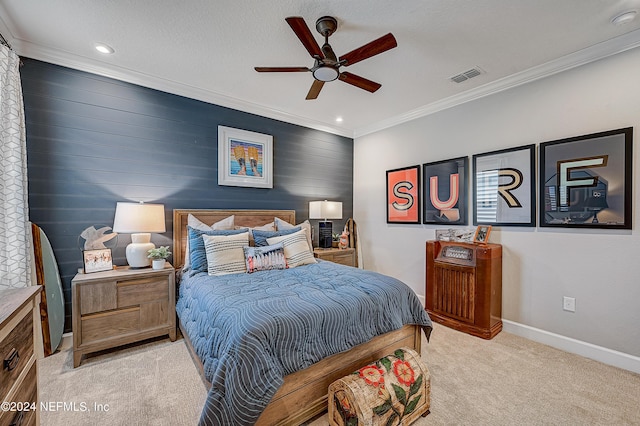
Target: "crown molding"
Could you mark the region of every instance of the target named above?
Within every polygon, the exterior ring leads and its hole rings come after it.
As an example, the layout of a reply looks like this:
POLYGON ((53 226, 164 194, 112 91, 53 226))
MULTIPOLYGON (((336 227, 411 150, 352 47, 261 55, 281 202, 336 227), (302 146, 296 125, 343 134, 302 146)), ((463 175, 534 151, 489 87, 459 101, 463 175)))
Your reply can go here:
POLYGON ((546 63, 523 71, 444 99, 423 106, 394 117, 380 121, 372 125, 359 128, 354 131, 354 139, 410 121, 506 90, 510 89, 611 56, 640 46, 640 30, 636 30, 626 34, 589 47, 546 63))
MULTIPOLYGON (((233 109, 354 139, 448 109, 469 102, 575 68, 640 46, 640 29, 578 51, 557 59, 432 103, 420 107, 399 115, 353 130, 304 117, 239 99, 229 95, 211 91, 120 67, 116 67, 91 58, 82 57, 60 50, 47 48, 12 37, 10 30, 5 36, 19 55, 103 76, 149 88, 170 93, 233 109)), ((8 29, 8 25, 0 20, 0 29, 8 29)))
POLYGON ((239 99, 232 96, 161 78, 122 67, 117 67, 94 59, 75 55, 64 51, 44 47, 17 39, 13 39, 13 48, 22 56, 74 69, 165 92, 253 114, 330 133, 353 138, 353 130, 329 125, 323 122, 318 121, 239 99))

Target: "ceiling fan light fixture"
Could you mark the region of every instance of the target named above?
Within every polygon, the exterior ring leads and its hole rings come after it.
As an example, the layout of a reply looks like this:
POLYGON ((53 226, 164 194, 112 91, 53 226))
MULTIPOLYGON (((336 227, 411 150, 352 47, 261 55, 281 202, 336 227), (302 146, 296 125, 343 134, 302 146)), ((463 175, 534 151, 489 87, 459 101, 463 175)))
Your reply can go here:
POLYGON ((340 75, 339 71, 335 68, 330 66, 320 66, 313 71, 313 75, 315 79, 320 81, 327 82, 333 81, 337 79, 340 75))

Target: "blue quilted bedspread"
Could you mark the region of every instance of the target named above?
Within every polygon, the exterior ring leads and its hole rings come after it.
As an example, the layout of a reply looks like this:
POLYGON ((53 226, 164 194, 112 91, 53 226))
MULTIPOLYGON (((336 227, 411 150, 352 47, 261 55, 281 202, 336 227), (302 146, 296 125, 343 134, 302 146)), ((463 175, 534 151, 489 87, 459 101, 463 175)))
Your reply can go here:
POLYGON ((177 312, 197 354, 203 362, 205 376, 212 384, 200 420, 200 425, 253 425, 282 383, 285 375, 301 370, 330 355, 345 351, 378 335, 401 328, 404 324, 420 324, 428 335, 431 330, 430 320, 412 289, 396 279, 377 273, 344 266, 324 261, 286 270, 263 271, 250 274, 235 274, 215 277, 202 273, 189 277, 185 274, 181 281, 177 312))

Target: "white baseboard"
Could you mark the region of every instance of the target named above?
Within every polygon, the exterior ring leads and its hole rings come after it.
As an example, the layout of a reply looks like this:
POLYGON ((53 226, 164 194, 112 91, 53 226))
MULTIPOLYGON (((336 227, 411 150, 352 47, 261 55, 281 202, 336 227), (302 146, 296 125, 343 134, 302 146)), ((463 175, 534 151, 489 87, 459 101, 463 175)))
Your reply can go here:
POLYGON ((503 330, 509 333, 513 334, 562 350, 582 356, 610 365, 640 374, 640 357, 624 353, 589 343, 553 333, 515 322, 503 319, 503 330))

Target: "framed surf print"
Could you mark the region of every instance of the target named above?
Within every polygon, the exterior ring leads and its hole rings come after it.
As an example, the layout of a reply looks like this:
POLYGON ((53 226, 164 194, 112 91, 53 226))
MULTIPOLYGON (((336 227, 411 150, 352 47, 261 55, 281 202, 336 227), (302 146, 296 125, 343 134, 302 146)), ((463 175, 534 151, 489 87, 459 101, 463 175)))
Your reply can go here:
POLYGON ((519 226, 530 227, 535 226, 535 144, 479 154, 472 156, 473 170, 473 225, 486 224, 502 226, 519 226))
POLYGON ((539 220, 542 227, 624 229, 632 229, 632 151, 633 129, 630 127, 542 143, 540 147, 539 220))
POLYGON ((424 198, 423 223, 430 224, 467 225, 468 221, 467 181, 468 157, 462 157, 453 159, 423 164, 424 188, 424 198))
POLYGON ((398 169, 390 170, 386 172, 386 187, 387 192, 386 196, 387 206, 387 223, 421 224, 420 209, 421 209, 420 198, 420 165, 407 167, 398 169))

